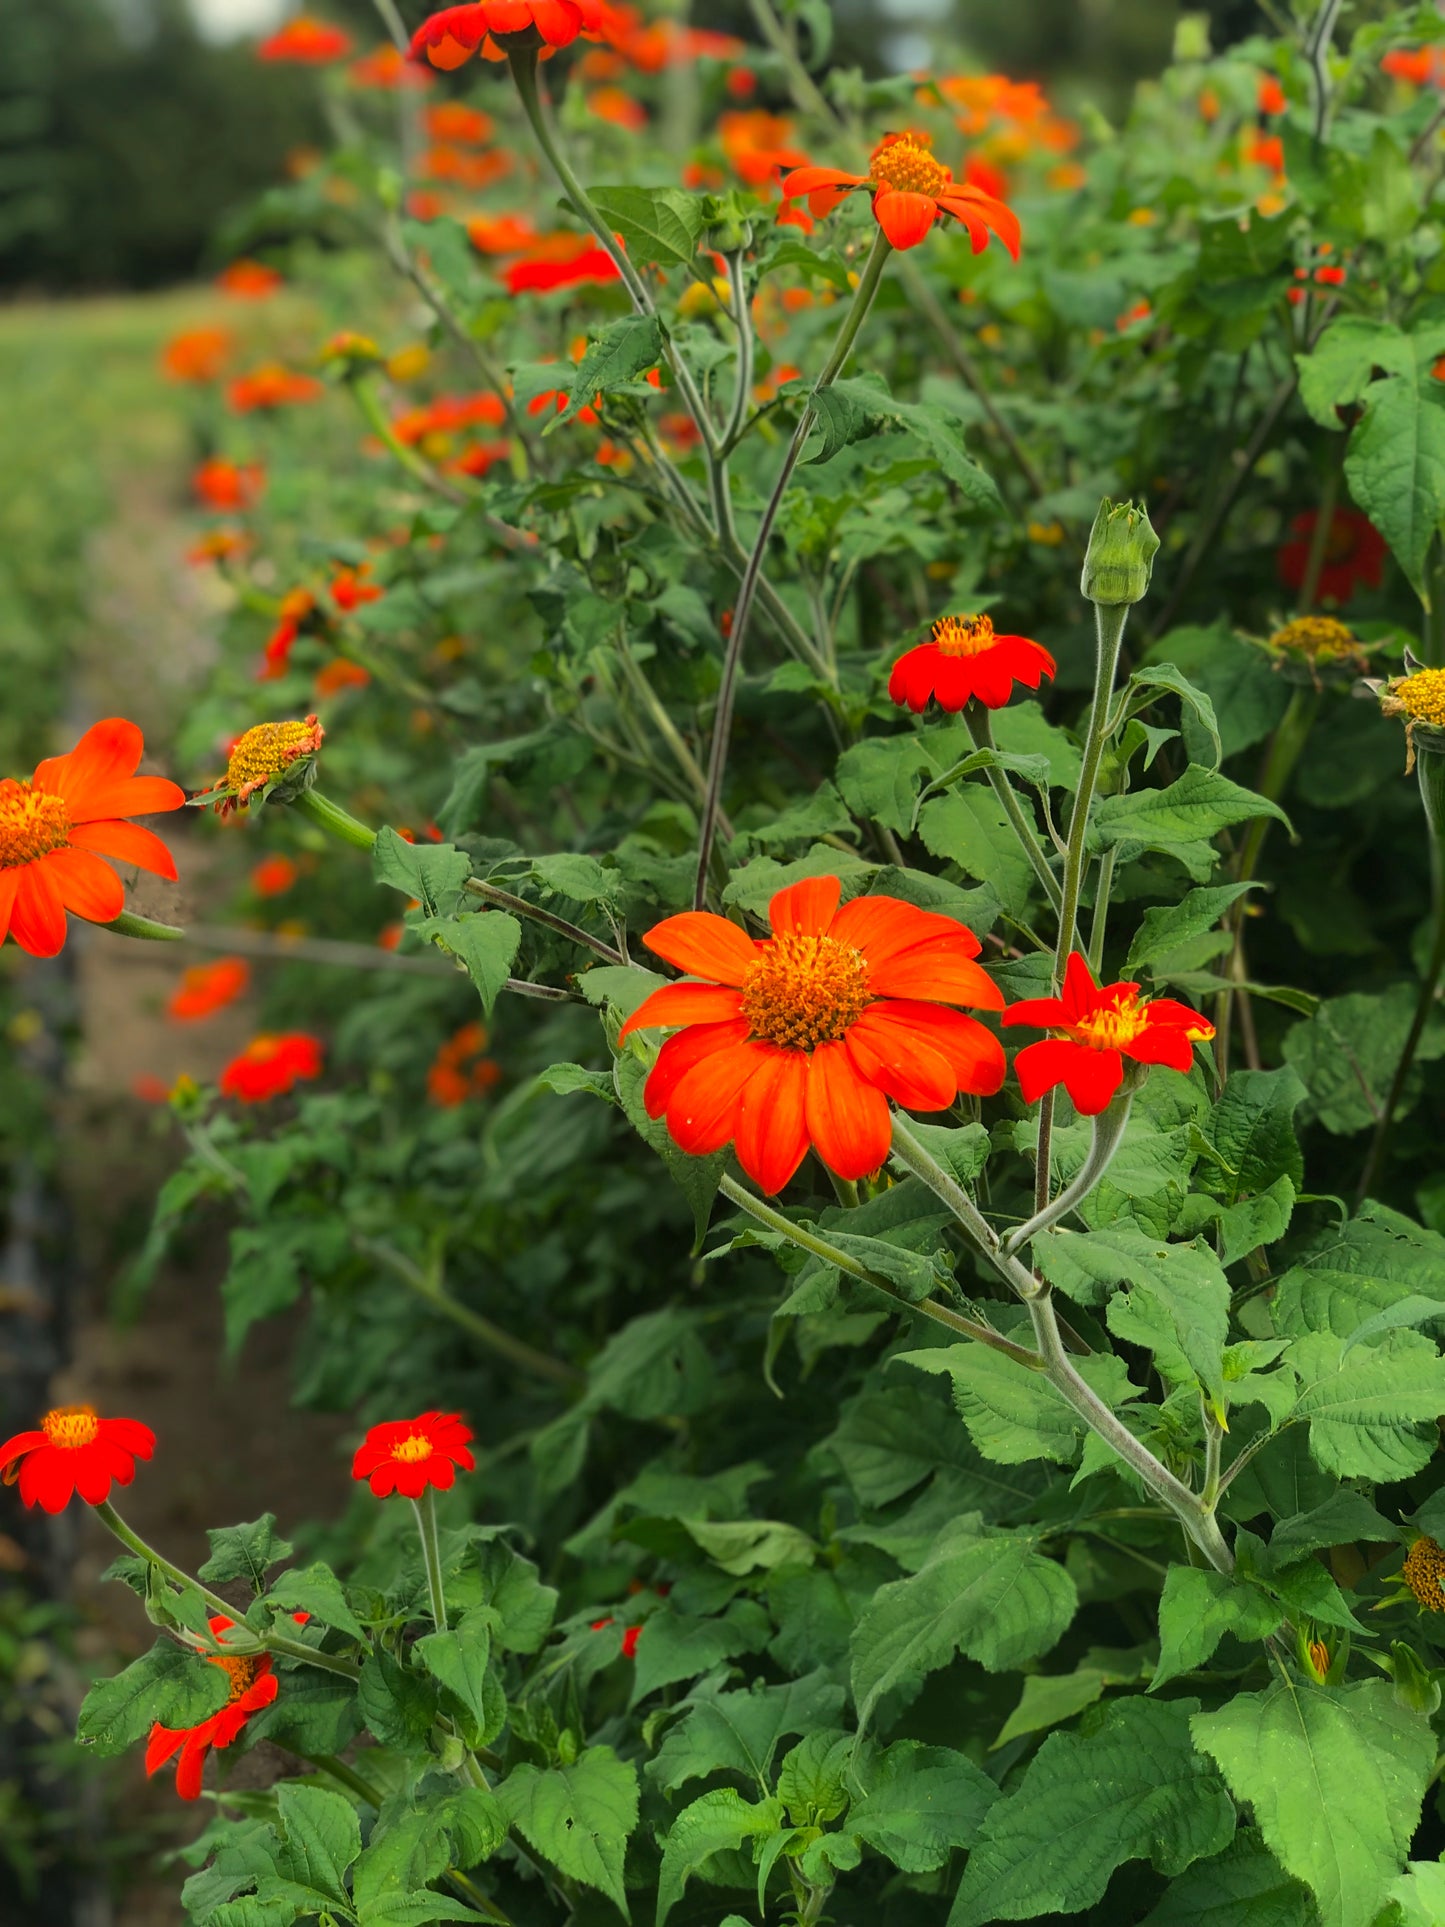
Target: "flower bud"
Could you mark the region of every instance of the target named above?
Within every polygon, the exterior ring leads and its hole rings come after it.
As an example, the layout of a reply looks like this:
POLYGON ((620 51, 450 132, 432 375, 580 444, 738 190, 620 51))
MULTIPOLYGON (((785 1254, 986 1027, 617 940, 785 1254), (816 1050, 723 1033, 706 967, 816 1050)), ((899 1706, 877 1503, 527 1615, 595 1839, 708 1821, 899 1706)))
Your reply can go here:
POLYGON ((1153 561, 1160 544, 1144 506, 1127 501, 1117 504, 1106 497, 1101 503, 1092 528, 1083 566, 1080 592, 1088 601, 1104 605, 1125 605, 1142 601, 1150 585, 1153 561))
POLYGON ((1413 1648, 1402 1642, 1393 1642, 1389 1659, 1380 1661, 1393 1680, 1396 1699, 1407 1709, 1432 1717, 1440 1708, 1442 1696, 1439 1674, 1427 1667, 1413 1648))

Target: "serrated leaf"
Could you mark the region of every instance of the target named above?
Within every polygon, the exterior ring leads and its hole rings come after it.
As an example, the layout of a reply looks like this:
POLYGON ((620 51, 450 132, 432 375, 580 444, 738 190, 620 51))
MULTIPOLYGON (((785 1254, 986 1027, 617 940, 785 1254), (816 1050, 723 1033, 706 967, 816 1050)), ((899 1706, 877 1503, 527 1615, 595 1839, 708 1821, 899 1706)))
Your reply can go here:
POLYGON ((1362 393, 1363 413, 1351 433, 1345 460, 1345 475, 1352 497, 1387 541, 1406 576, 1428 610, 1432 604, 1425 566, 1427 553, 1445 515, 1445 392, 1424 364, 1414 374, 1373 381, 1362 393))
POLYGON ((618 388, 658 363, 663 343, 663 326, 656 315, 630 315, 607 325, 588 343, 587 350, 571 381, 569 410, 554 417, 549 429, 566 420, 572 409, 592 402, 594 395, 618 388))
POLYGON ((206 1535, 211 1545, 211 1555, 198 1570, 197 1577, 210 1586, 243 1579, 258 1593, 264 1590, 266 1572, 270 1566, 291 1556, 295 1548, 275 1533, 275 1514, 267 1513, 256 1521, 224 1528, 207 1528, 206 1535))
POLYGON ((489 1015, 509 977, 521 943, 521 923, 506 911, 492 910, 443 918, 421 919, 414 927, 417 933, 462 962, 479 995, 484 1013, 489 1015))
POLYGON ((664 1927, 669 1914, 682 1898, 690 1877, 704 1871, 707 1861, 716 1853, 738 1849, 746 1840, 777 1832, 783 1826, 782 1802, 770 1798, 754 1805, 744 1800, 734 1788, 724 1788, 705 1794, 677 1815, 664 1843, 658 1889, 656 1927, 664 1927))
POLYGON ((1379 1312, 1410 1298, 1437 1298, 1445 1308, 1445 1239, 1382 1205, 1369 1202, 1358 1216, 1324 1233, 1277 1284, 1272 1311, 1276 1330, 1292 1336, 1320 1330, 1346 1339, 1379 1312))
POLYGON ((176 1729, 197 1724, 219 1711, 226 1701, 229 1683, 224 1670, 162 1638, 146 1653, 115 1676, 95 1682, 82 1703, 77 1722, 77 1739, 105 1758, 119 1753, 147 1735, 155 1722, 176 1729))
POLYGON ((686 1520, 683 1526, 695 1542, 722 1571, 737 1576, 786 1564, 811 1565, 819 1553, 817 1545, 802 1531, 788 1522, 773 1520, 718 1522, 686 1520))
MULTIPOLYGON (((981 1344, 969 1343, 898 1354, 897 1361, 951 1377, 956 1405, 979 1452, 994 1463, 1014 1465, 1041 1458, 1065 1464, 1074 1462, 1085 1429, 1083 1422, 1041 1373, 981 1344)), ((1093 1387, 1110 1405, 1120 1404, 1131 1391, 1124 1362, 1115 1356, 1096 1354, 1082 1361, 1080 1368, 1093 1387)))
POLYGON ((677 188, 628 185, 594 187, 589 190, 592 200, 611 228, 622 235, 630 259, 639 264, 673 266, 691 263, 705 222, 701 197, 677 188))
POLYGON ((378 830, 371 860, 375 880, 419 901, 427 918, 449 918, 460 903, 464 884, 471 873, 471 862, 464 852, 450 845, 412 844, 388 826, 378 830))
POLYGON ((1445 1361, 1430 1341, 1404 1331, 1380 1348, 1358 1348, 1346 1358, 1341 1341, 1328 1334, 1315 1334, 1297 1341, 1285 1357, 1303 1385, 1293 1416, 1309 1421, 1311 1453, 1324 1469, 1341 1477, 1365 1477, 1382 1483, 1410 1476, 1429 1462, 1438 1443, 1436 1420, 1445 1410, 1445 1361))
POLYGON ((730 1770, 752 1780, 760 1793, 767 1792, 773 1758, 782 1737, 834 1724, 843 1706, 843 1689, 820 1670, 775 1687, 756 1682, 748 1689, 728 1690, 718 1678, 703 1681, 692 1691, 645 1772, 663 1792, 671 1792, 690 1779, 730 1770))
POLYGON ((488 1727, 487 1681, 492 1632, 497 1616, 493 1608, 484 1605, 467 1610, 451 1629, 431 1633, 416 1641, 414 1650, 428 1672, 466 1707, 481 1728, 488 1727))
POLYGON ((563 1874, 605 1894, 630 1921, 630 1913, 622 1876, 627 1842, 638 1821, 638 1787, 635 1767, 620 1760, 609 1746, 591 1746, 573 1764, 545 1770, 526 1762, 516 1767, 496 1789, 497 1798, 510 1824, 515 1826, 530 1846, 563 1874))
POLYGON ((386 1650, 375 1650, 362 1664, 356 1695, 358 1709, 368 1729, 384 1745, 403 1749, 424 1744, 433 1726, 437 1710, 437 1689, 422 1672, 405 1667, 386 1650))
POLYGON ((1262 1837, 1281 1865, 1313 1891, 1323 1927, 1371 1927, 1404 1863, 1436 1755, 1429 1722, 1400 1704, 1389 1681, 1372 1680, 1341 1687, 1321 1687, 1284 1677, 1262 1693, 1240 1694, 1214 1712, 1197 1714, 1191 1724, 1196 1744, 1218 1764, 1237 1799, 1251 1803, 1262 1837))
POLYGON ((952 1850, 972 1846, 986 1812, 998 1798, 997 1784, 965 1755, 951 1749, 902 1740, 875 1756, 864 1777, 865 1795, 848 1810, 847 1830, 886 1856, 905 1873, 933 1873, 946 1865, 952 1850))
POLYGON ((1090 830, 1091 845, 1099 850, 1117 849, 1121 861, 1146 850, 1174 856, 1198 882, 1206 879, 1217 860, 1210 840, 1225 828, 1265 816, 1289 825, 1281 806, 1230 781, 1213 769, 1192 764, 1178 780, 1159 790, 1141 790, 1107 797, 1097 804, 1090 830))
POLYGON ((270 1587, 268 1596, 271 1604, 279 1610, 288 1612, 300 1610, 364 1643, 366 1631, 348 1605, 342 1586, 328 1566, 318 1563, 307 1568, 283 1573, 270 1587))
POLYGON ((1197 1862, 1174 1880, 1157 1906, 1147 1915, 1140 1927, 1317 1927, 1318 1919, 1308 1890, 1283 1871, 1254 1828, 1241 1828, 1223 1854, 1197 1862))
POLYGON ((1209 1569, 1170 1565, 1159 1605, 1160 1657, 1149 1690, 1153 1692, 1176 1677, 1204 1666, 1227 1634, 1246 1642, 1262 1641, 1276 1631, 1284 1615, 1279 1604, 1250 1583, 1235 1580, 1209 1569))
POLYGON ((355 1808, 340 1793, 283 1781, 277 1789, 277 1807, 282 1843, 276 1862, 279 1875, 346 1907, 349 1897, 343 1876, 361 1851, 359 1820, 355 1808))
POLYGON ((1194 683, 1175 665, 1166 661, 1157 661, 1149 666, 1135 671, 1131 674, 1125 693, 1126 702, 1133 691, 1166 691, 1175 695, 1194 712, 1199 725, 1213 743, 1216 769, 1224 756, 1213 703, 1208 694, 1194 683))
POLYGON ((1257 885, 1245 883, 1191 889, 1179 903, 1147 909, 1131 945, 1124 969, 1125 976, 1129 977, 1151 965, 1161 964, 1186 944, 1215 929, 1228 907, 1257 885))
POLYGON ((637 1649, 631 1704, 635 1706, 661 1687, 692 1680, 712 1671, 723 1661, 743 1653, 759 1652, 767 1644, 771 1629, 765 1613, 755 1600, 736 1599, 719 1616, 705 1617, 672 1610, 654 1613, 648 1618, 637 1649))
POLYGON ((989 1748, 994 1751, 1023 1736, 1065 1723, 1099 1700, 1109 1686, 1134 1683, 1150 1674, 1149 1662, 1137 1652, 1112 1653, 1094 1648, 1073 1672, 1062 1674, 1032 1674, 1025 1677, 1019 1703, 989 1748))

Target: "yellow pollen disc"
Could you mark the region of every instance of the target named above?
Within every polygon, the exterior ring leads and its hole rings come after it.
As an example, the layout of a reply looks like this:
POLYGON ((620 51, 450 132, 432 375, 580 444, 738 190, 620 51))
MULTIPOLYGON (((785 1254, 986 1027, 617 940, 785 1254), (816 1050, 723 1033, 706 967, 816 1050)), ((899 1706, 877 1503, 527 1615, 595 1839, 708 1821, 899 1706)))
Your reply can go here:
POLYGON ((1347 625, 1331 617, 1311 615, 1290 622, 1270 637, 1272 647, 1289 650, 1313 657, 1341 657, 1356 654, 1359 649, 1359 642, 1347 625))
POLYGON ((887 187, 899 191, 935 196, 953 183, 951 169, 936 161, 921 138, 910 135, 900 135, 886 138, 873 153, 870 166, 870 177, 875 189, 887 187))
POLYGON ((1098 1050, 1118 1050, 1133 1042, 1147 1027, 1147 1014, 1132 994, 1120 1007, 1101 1010, 1086 1017, 1074 1026, 1074 1033, 1080 1042, 1098 1050))
POLYGON ((786 1048, 806 1050, 840 1039, 870 1001, 867 962, 859 951, 828 936, 786 934, 773 938, 747 972, 742 991, 742 1008, 754 1037, 786 1048))
POLYGON ((87 1406, 55 1409, 47 1413, 41 1421, 42 1429, 51 1446, 64 1450, 76 1449, 92 1444, 98 1435, 99 1421, 93 1409, 87 1406))
POLYGON ((1389 694, 1406 713, 1420 721, 1439 726, 1445 726, 1445 669, 1432 668, 1422 670, 1395 683, 1390 687, 1389 694))
POLYGON ((28 782, 6 779, 0 782, 0 870, 19 867, 67 845, 71 820, 64 799, 36 788, 28 782))
POLYGON ((953 657, 978 655, 992 646, 996 639, 992 620, 986 615, 953 616, 943 617, 933 624, 932 640, 943 654, 953 657))
POLYGON ((295 761, 318 750, 324 734, 316 718, 312 716, 305 719, 262 724, 247 730, 231 749, 225 780, 226 786, 241 796, 273 780, 295 761))
POLYGON ((434 1449, 432 1441, 423 1435, 413 1434, 405 1438, 392 1448, 393 1459, 409 1464, 422 1462, 433 1455, 434 1449))
POLYGON ((208 1656, 208 1661, 226 1672, 230 1680, 230 1688, 226 1704, 231 1706, 246 1693, 254 1683, 260 1668, 260 1655, 245 1655, 234 1657, 208 1656))
POLYGON ((1424 1609, 1445 1613, 1445 1549, 1431 1537, 1421 1537, 1412 1545, 1404 1563, 1401 1575, 1404 1584, 1424 1609))

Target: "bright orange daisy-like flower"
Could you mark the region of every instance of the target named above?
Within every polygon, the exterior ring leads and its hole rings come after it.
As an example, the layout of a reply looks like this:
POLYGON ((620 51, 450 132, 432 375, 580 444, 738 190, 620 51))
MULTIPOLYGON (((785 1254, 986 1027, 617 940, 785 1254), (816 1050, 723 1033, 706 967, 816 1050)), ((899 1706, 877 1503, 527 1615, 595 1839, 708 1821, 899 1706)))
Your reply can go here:
POLYGON ((261 42, 257 48, 258 57, 265 61, 315 65, 328 64, 347 57, 352 49, 351 36, 338 27, 312 16, 301 14, 290 20, 278 31, 261 42))
POLYGON ((1017 260, 1022 232, 1017 217, 1006 205, 969 184, 955 181, 951 170, 933 157, 926 134, 899 133, 887 135, 872 153, 869 173, 862 176, 831 168, 811 166, 795 169, 782 181, 783 198, 789 201, 806 196, 814 216, 824 215, 855 189, 866 189, 872 197, 873 212, 883 233, 895 248, 908 249, 923 241, 940 215, 952 216, 968 229, 974 253, 982 252, 992 232, 1017 260))
POLYGON ((234 339, 228 330, 217 327, 202 327, 178 333, 166 345, 162 353, 162 371, 173 381, 204 384, 216 380, 223 371, 234 349, 234 339))
POLYGON ((46 1513, 58 1514, 76 1491, 85 1503, 96 1506, 107 1500, 112 1484, 129 1485, 134 1477, 136 1459, 150 1459, 156 1445, 155 1433, 141 1422, 124 1418, 100 1418, 89 1405, 53 1409, 44 1416, 39 1429, 20 1433, 0 1446, 0 1476, 7 1485, 18 1480, 20 1496, 26 1507, 40 1506, 46 1513))
POLYGON ((41 761, 30 780, 0 779, 0 943, 8 931, 20 947, 35 956, 54 956, 64 947, 67 911, 93 922, 111 923, 124 911, 124 885, 102 857, 137 866, 174 882, 178 873, 168 848, 154 833, 125 819, 177 809, 185 803, 185 792, 167 778, 135 776, 144 745, 138 726, 117 717, 94 724, 70 753, 41 761))
POLYGON ((1037 642, 1018 635, 998 635, 987 615, 953 616, 934 622, 930 640, 911 649, 894 664, 889 683, 889 697, 920 714, 932 698, 946 711, 959 712, 972 697, 991 709, 1007 705, 1016 682, 1036 690, 1044 676, 1052 677, 1056 666, 1052 655, 1037 642))
POLYGON ((406 89, 423 89, 432 84, 433 76, 416 68, 394 45, 386 44, 353 62, 348 70, 348 80, 357 88, 390 91, 406 89))
MULTIPOLYGON (((149 1777, 178 1753, 176 1791, 183 1800, 195 1800, 200 1796, 206 1758, 211 1748, 224 1749, 237 1738, 251 1717, 275 1700, 279 1690, 270 1653, 245 1653, 233 1655, 205 1654, 205 1662, 226 1672, 231 1685, 226 1703, 217 1713, 187 1729, 170 1729, 157 1722, 152 1728, 145 1756, 145 1770, 149 1777)), ((236 1624, 226 1615, 211 1615, 208 1622, 211 1633, 221 1644, 220 1636, 236 1624)), ((311 1615, 300 1611, 290 1615, 297 1624, 305 1625, 311 1615)))
POLYGON ((239 464, 224 458, 214 457, 200 464, 193 474, 192 487, 199 501, 206 507, 219 513, 236 512, 249 507, 261 493, 265 482, 264 469, 258 464, 239 464))
POLYGON ((386 1422, 371 1427, 353 1457, 352 1478, 368 1482, 375 1497, 395 1495, 419 1500, 428 1485, 444 1491, 453 1486, 457 1469, 472 1471, 476 1462, 467 1447, 475 1435, 459 1414, 428 1411, 411 1420, 386 1422))
POLYGON ((978 938, 951 919, 885 896, 862 896, 839 909, 840 879, 821 876, 790 885, 771 899, 771 938, 758 942, 724 918, 700 911, 677 915, 652 928, 644 940, 657 955, 704 980, 669 984, 648 997, 622 1028, 623 1040, 637 1029, 686 1027, 664 1044, 644 1090, 649 1116, 665 1116, 673 1140, 693 1156, 717 1152, 730 1141, 744 1170, 769 1194, 782 1190, 811 1146, 838 1176, 855 1180, 880 1168, 888 1153, 892 1130, 888 1099, 921 1111, 945 1109, 961 1091, 984 1096, 998 1091, 1004 1076, 1003 1047, 982 1024, 945 1005, 1001 1010, 1004 997, 977 963, 978 938))
POLYGON ((450 71, 480 51, 489 37, 505 50, 509 41, 525 35, 524 45, 542 43, 549 47, 569 46, 582 32, 596 32, 601 20, 601 0, 476 0, 472 3, 449 7, 425 20, 412 37, 410 57, 450 71))
POLYGON ((322 1072, 322 1047, 318 1039, 305 1033, 261 1034, 254 1038, 244 1051, 223 1069, 218 1085, 222 1093, 245 1103, 261 1102, 291 1091, 298 1081, 317 1078, 322 1072))
POLYGON ((298 867, 293 860, 279 854, 266 856, 251 871, 250 885, 255 894, 263 898, 272 898, 286 893, 295 885, 299 875, 298 867))
POLYGON ((209 964, 191 967, 184 972, 181 982, 166 1004, 167 1016, 176 1021, 200 1021, 233 1003, 245 993, 250 983, 250 966, 243 957, 223 957, 209 964))
POLYGON ((568 236, 550 239, 507 268, 502 278, 510 293, 539 292, 589 285, 606 285, 620 279, 620 271, 613 257, 597 243, 581 237, 568 236))
POLYGON ((1062 1082, 1079 1114, 1093 1117, 1108 1107, 1123 1081, 1125 1056, 1140 1065, 1160 1065, 1185 1073, 1193 1066, 1193 1043, 1213 1039, 1215 1027, 1193 1009, 1169 998, 1140 1002, 1138 983, 1124 982, 1098 987, 1083 956, 1074 951, 1068 959, 1062 997, 1027 999, 1010 1006, 1000 1019, 1005 1026, 1026 1025, 1059 1031, 1063 1034, 1028 1046, 1018 1053, 1015 1066, 1024 1100, 1031 1104, 1062 1082))
POLYGON ((451 101, 427 108, 424 115, 424 123, 428 136, 432 141, 479 145, 491 140, 495 132, 495 123, 490 115, 463 102, 451 101))
POLYGON ((227 266, 215 279, 218 290, 236 298, 256 300, 268 298, 282 287, 285 279, 278 270, 259 261, 243 258, 227 266))

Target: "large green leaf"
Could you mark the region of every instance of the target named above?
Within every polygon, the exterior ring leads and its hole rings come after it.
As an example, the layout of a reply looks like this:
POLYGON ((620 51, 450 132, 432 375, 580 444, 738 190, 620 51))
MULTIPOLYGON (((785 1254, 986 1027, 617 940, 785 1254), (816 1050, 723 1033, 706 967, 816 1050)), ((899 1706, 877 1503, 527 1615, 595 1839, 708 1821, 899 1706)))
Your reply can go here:
POLYGON ((663 337, 662 325, 655 315, 632 315, 606 325, 589 343, 585 354, 572 379, 570 391, 573 403, 578 406, 590 404, 596 394, 620 387, 656 364, 662 351, 663 337))
POLYGON ((963 1753, 904 1739, 875 1756, 863 1776, 865 1795, 848 1810, 847 1830, 888 1857, 904 1872, 916 1874, 936 1871, 946 1864, 952 1849, 972 1846, 985 1814, 998 1798, 998 1785, 963 1753))
POLYGON ((1050 1912, 1078 1912, 1101 1898, 1115 1869, 1125 1861, 1147 1857, 1160 1873, 1177 1874, 1199 1858, 1222 1851, 1234 1830, 1234 1809, 1217 1774, 1190 1742, 1190 1719, 1198 1701, 1155 1702, 1136 1698, 1115 1704, 1088 1735, 1054 1734, 1045 1741, 1015 1791, 991 1809, 969 1859, 948 1927, 982 1927, 1050 1912))
POLYGON ((1427 609, 1432 605, 1425 565, 1427 554, 1445 516, 1445 390, 1432 377, 1430 361, 1423 361, 1412 374, 1373 381, 1363 392, 1363 414, 1351 434, 1344 470, 1352 497, 1388 542, 1401 567, 1427 609))
POLYGON ((842 1709, 843 1690, 822 1671, 816 1671, 801 1679, 770 1687, 755 1681, 751 1689, 727 1689, 721 1676, 707 1680, 697 1686, 682 1705, 679 1716, 645 1770, 664 1792, 671 1792, 690 1779, 718 1772, 735 1772, 754 1782, 759 1791, 766 1794, 773 1757, 783 1736, 833 1725, 842 1709))
MULTIPOLYGON (((589 190, 596 206, 611 228, 622 235, 629 257, 636 263, 669 266, 691 263, 705 221, 701 197, 672 187, 628 185, 595 187, 589 190)), ((585 395, 585 385, 577 390, 585 395)))
POLYGON ((675 1818, 664 1845, 657 1897, 656 1927, 662 1927, 694 1874, 703 1872, 712 1855, 738 1848, 747 1839, 777 1832, 784 1824, 782 1802, 772 1798, 755 1805, 746 1802, 734 1788, 724 1788, 705 1794, 675 1818))
POLYGON ((573 1764, 544 1770, 527 1762, 517 1766, 495 1789, 504 1815, 535 1851, 570 1878, 604 1893, 627 1919, 631 1918, 622 1876, 627 1841, 639 1817, 636 1767, 620 1760, 609 1746, 591 1746, 573 1764))
POLYGON ((1285 1676, 1263 1692, 1238 1695, 1214 1712, 1197 1714, 1192 1724, 1196 1744, 1218 1764, 1236 1798, 1251 1805, 1263 1839, 1283 1867, 1311 1888, 1323 1927, 1371 1927, 1404 1863, 1435 1758, 1435 1742, 1427 1719, 1401 1705, 1390 1681, 1370 1680, 1342 1687, 1319 1687, 1285 1676))
MULTIPOLYGON (((1372 1128, 1378 1121, 1415 1014, 1417 995, 1414 985, 1398 982, 1380 994, 1354 992, 1322 1002, 1312 1015, 1291 1027, 1284 1038, 1282 1055, 1308 1088, 1308 1108, 1331 1133, 1346 1135, 1372 1128)), ((1416 1063, 1407 1079, 1397 1115, 1402 1115, 1416 1103, 1423 1085, 1419 1065, 1445 1055, 1445 1015, 1434 1011, 1415 1048, 1416 1063)))
POLYGON ((228 1680, 225 1672, 164 1638, 115 1676, 97 1681, 86 1695, 79 1712, 76 1737, 103 1756, 116 1755, 147 1735, 155 1722, 176 1729, 196 1724, 218 1711, 226 1703, 228 1680))
MULTIPOLYGON (((955 1401, 974 1442, 985 1458, 1000 1464, 1018 1464, 1041 1458, 1067 1464, 1076 1459, 1085 1424, 1041 1373, 981 1344, 967 1343, 898 1354, 898 1360, 925 1371, 946 1374, 952 1379, 955 1401)), ((1099 1395, 1112 1405, 1120 1404, 1132 1391, 1124 1362, 1110 1354, 1093 1354, 1079 1367, 1099 1395)))
POLYGON ((1432 1342, 1413 1332, 1400 1331, 1378 1348, 1359 1347, 1346 1354, 1342 1341, 1326 1333, 1314 1334, 1296 1341, 1285 1358, 1303 1385, 1294 1415, 1310 1422, 1310 1448, 1319 1465, 1340 1477, 1358 1476, 1382 1482, 1408 1477, 1429 1462, 1438 1442, 1436 1420, 1445 1410, 1445 1363, 1432 1342))
POLYGON ((1371 1201, 1353 1218, 1324 1233, 1279 1281, 1271 1310, 1276 1329, 1292 1336, 1318 1331, 1349 1338, 1368 1320, 1410 1298, 1438 1299, 1445 1312, 1445 1239, 1384 1206, 1371 1201))
POLYGON ((1282 1870, 1255 1830, 1242 1827, 1223 1854, 1194 1864, 1174 1880, 1157 1906, 1147 1916, 1139 1927, 1317 1927, 1317 1916, 1308 1890, 1282 1870))
POLYGON ((1168 1569, 1159 1608, 1160 1658, 1149 1691, 1155 1691, 1173 1678, 1204 1666, 1226 1634, 1247 1642, 1261 1641, 1276 1631, 1284 1614, 1280 1605, 1252 1583, 1236 1581, 1213 1570, 1173 1564, 1168 1569))
POLYGON ((1194 763, 1174 782, 1160 790, 1143 790, 1107 797, 1097 805, 1090 833, 1093 847, 1116 850, 1122 862, 1144 851, 1157 851, 1175 857, 1197 882, 1206 880, 1216 860, 1210 840, 1225 828, 1264 816, 1289 824, 1283 810, 1275 803, 1232 782, 1217 771, 1194 763))

